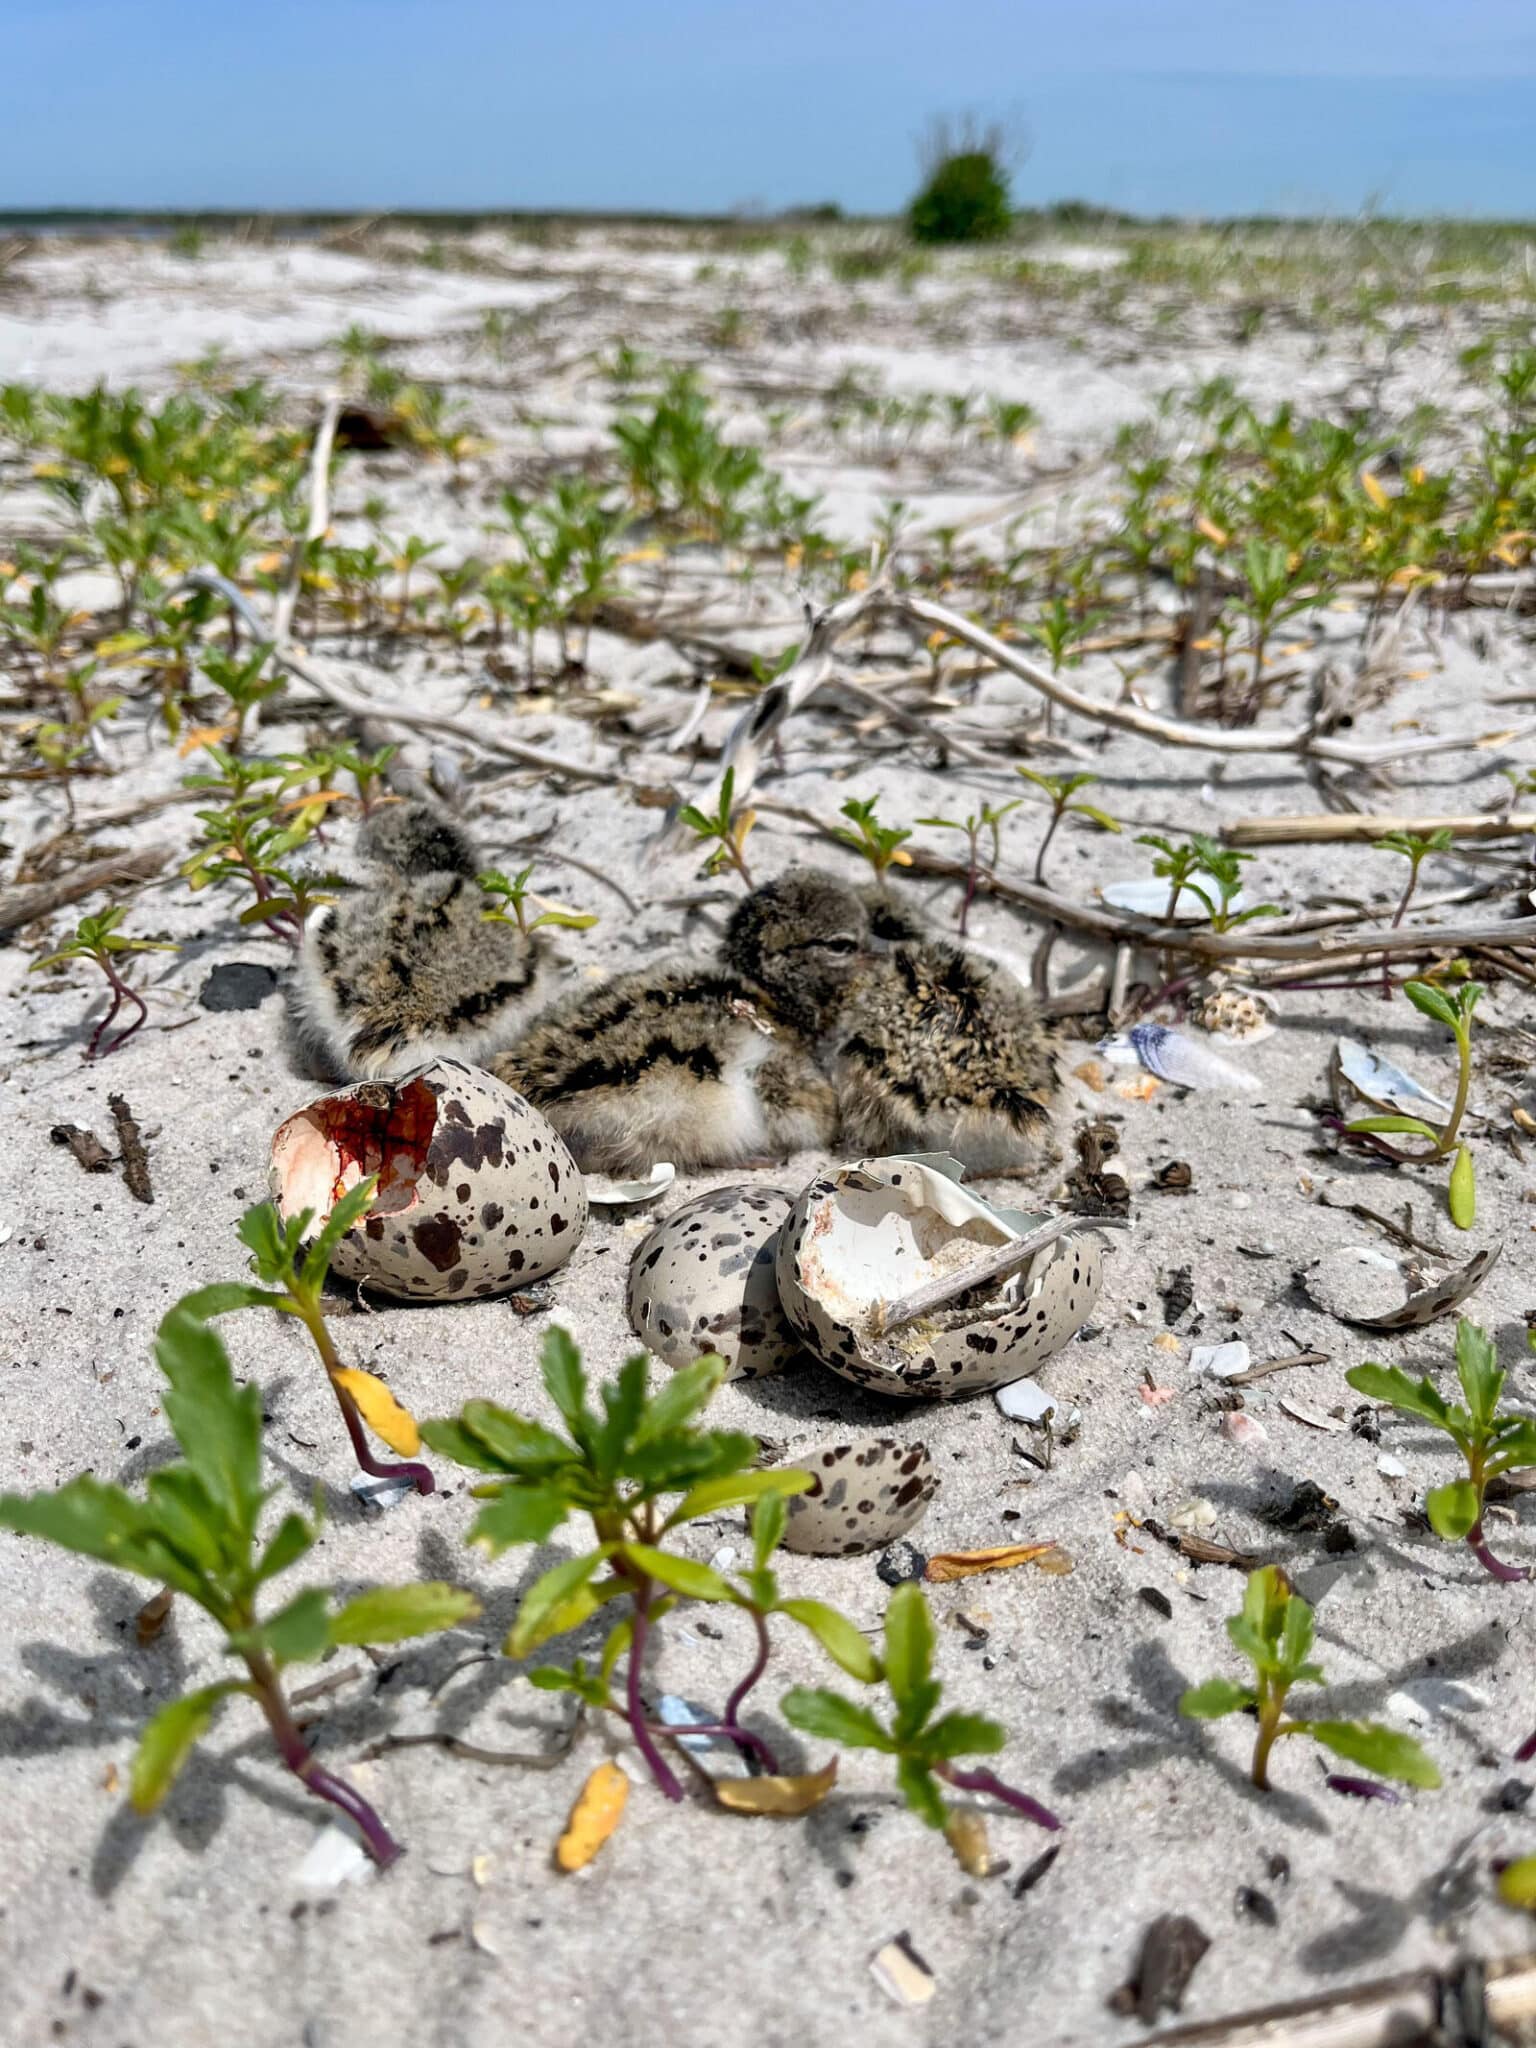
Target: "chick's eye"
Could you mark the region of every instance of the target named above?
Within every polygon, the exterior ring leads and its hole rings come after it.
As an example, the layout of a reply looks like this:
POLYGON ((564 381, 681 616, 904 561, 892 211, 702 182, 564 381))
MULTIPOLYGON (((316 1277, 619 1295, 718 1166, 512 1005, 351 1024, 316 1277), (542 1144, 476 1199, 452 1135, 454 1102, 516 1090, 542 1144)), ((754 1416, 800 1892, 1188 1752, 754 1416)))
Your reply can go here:
POLYGON ((820 942, 821 950, 830 955, 838 957, 845 957, 855 953, 857 943, 850 937, 837 937, 820 942))

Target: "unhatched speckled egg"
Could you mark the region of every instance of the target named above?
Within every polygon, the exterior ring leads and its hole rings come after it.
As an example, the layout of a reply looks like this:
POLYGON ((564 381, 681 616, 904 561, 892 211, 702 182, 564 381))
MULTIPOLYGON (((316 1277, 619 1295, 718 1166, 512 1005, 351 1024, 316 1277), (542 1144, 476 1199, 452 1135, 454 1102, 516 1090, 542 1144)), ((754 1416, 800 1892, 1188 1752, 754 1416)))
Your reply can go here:
POLYGON ((372 1208, 339 1242, 331 1262, 333 1272, 399 1299, 448 1300, 492 1296, 542 1279, 566 1263, 584 1233, 588 1210, 584 1181, 561 1137, 537 1110, 495 1077, 465 1063, 444 1057, 394 1081, 365 1082, 320 1098, 283 1122, 273 1140, 270 1184, 283 1218, 313 1210, 312 1236, 342 1194, 363 1178, 379 1176, 372 1208))
POLYGON ((726 1185, 697 1196, 655 1226, 637 1248, 628 1274, 627 1311, 636 1336, 663 1362, 675 1370, 712 1351, 726 1359, 729 1379, 759 1378, 805 1360, 805 1350, 781 1307, 774 1268, 779 1230, 793 1203, 787 1190, 753 1185, 726 1185))
POLYGON ((939 1485, 926 1445, 880 1438, 821 1447, 793 1459, 794 1468, 812 1471, 815 1483, 808 1491, 788 1497, 784 1546, 793 1551, 826 1556, 849 1556, 884 1548, 911 1530, 922 1519, 939 1485))

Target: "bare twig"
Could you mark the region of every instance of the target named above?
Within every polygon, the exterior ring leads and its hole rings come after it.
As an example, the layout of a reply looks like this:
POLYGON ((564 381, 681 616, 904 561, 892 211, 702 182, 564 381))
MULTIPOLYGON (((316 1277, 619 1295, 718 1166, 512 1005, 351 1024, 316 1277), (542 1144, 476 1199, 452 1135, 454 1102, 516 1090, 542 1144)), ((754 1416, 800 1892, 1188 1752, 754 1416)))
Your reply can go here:
POLYGON ((1490 840, 1536 832, 1536 813, 1427 816, 1364 813, 1352 815, 1310 814, 1237 820, 1221 829, 1224 843, 1237 847, 1329 842, 1370 843, 1392 832, 1426 837, 1447 830, 1457 839, 1490 840))
POLYGON ((174 849, 168 846, 151 846, 103 858, 76 868, 69 873, 48 882, 19 887, 0 892, 0 933, 21 928, 36 920, 102 889, 151 880, 173 856, 174 849))
POLYGON ((1054 1218, 1033 1231, 991 1249, 975 1262, 929 1283, 896 1302, 879 1306, 871 1317, 871 1334, 877 1337, 922 1318, 981 1288, 992 1290, 1026 1264, 1042 1249, 1068 1233, 1106 1228, 1129 1228, 1129 1223, 1116 1219, 1084 1219, 1075 1215, 1054 1218))
POLYGON ((329 523, 329 475, 336 431, 342 406, 341 392, 334 388, 327 392, 311 455, 309 513, 303 535, 294 542, 284 580, 274 607, 272 634, 276 651, 285 647, 290 636, 304 568, 312 545, 325 534, 329 523))

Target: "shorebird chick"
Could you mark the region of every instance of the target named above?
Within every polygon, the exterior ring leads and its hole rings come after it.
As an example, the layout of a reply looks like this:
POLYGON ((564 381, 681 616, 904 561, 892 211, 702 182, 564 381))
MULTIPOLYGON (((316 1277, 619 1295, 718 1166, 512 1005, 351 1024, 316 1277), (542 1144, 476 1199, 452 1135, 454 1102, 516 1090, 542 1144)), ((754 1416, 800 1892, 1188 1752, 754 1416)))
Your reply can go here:
POLYGON ((684 959, 666 961, 556 1002, 535 1021, 491 1070, 540 1108, 586 1170, 641 1173, 661 1158, 683 1170, 738 1164, 830 1144, 838 1122, 835 1096, 813 1053, 845 999, 851 979, 868 961, 869 916, 858 894, 818 871, 794 869, 755 890, 732 913, 717 966, 684 959))
POLYGON ((386 804, 363 822, 357 849, 368 873, 351 896, 312 915, 290 986, 290 1004, 299 1050, 310 1070, 332 1079, 389 1078, 442 1054, 483 1065, 545 998, 548 954, 542 939, 483 916, 488 902, 475 881, 485 865, 472 839, 457 823, 423 802, 386 804))
POLYGON ((845 1149, 873 1156, 906 1151, 949 1151, 973 1173, 1008 1174, 1038 1161, 1049 1124, 1047 1101, 1055 1086, 1054 1062, 1043 1026, 1026 994, 1005 970, 940 938, 899 941, 854 987, 830 1041, 829 1068, 837 1091, 845 1149))

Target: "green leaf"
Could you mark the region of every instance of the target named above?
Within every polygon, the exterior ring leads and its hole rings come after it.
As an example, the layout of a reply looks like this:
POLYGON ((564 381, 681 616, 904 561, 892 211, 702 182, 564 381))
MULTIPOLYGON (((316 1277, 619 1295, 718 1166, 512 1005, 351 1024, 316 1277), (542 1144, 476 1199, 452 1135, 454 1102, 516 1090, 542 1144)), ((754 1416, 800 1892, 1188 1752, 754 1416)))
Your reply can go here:
POLYGON ((1432 985, 1421 981, 1409 981, 1404 984, 1404 993, 1413 1006, 1423 1014, 1455 1030, 1459 1021, 1457 1010, 1445 994, 1432 985))
POLYGON ((1405 1413, 1414 1415, 1442 1429, 1450 1429, 1451 1407, 1427 1378, 1414 1382, 1398 1368, 1390 1368, 1374 1363, 1366 1363, 1345 1372, 1346 1384, 1369 1399, 1384 1402, 1405 1413))
POLYGON ((1308 1724, 1312 1736, 1328 1750, 1380 1776, 1431 1790, 1441 1784, 1439 1769, 1415 1739, 1379 1724, 1345 1721, 1315 1721, 1308 1724))
POLYGON ((927 1766, 915 1757, 904 1755, 898 1759, 896 1774, 898 1786, 909 1808, 931 1827, 942 1831, 948 1818, 948 1811, 936 1780, 927 1766))
POLYGON ((762 1491, 756 1501, 750 1521, 750 1529, 753 1545, 753 1568, 756 1573, 766 1573, 771 1558, 782 1539, 787 1520, 787 1507, 784 1491, 775 1488, 762 1491))
POLYGON ((497 1457, 455 1418, 440 1418, 421 1422, 419 1426, 423 1442, 440 1455, 458 1464, 494 1474, 503 1474, 506 1468, 502 1460, 497 1457))
POLYGON ((1498 1890, 1501 1901, 1513 1907, 1530 1911, 1536 1910, 1536 1855, 1510 1861, 1498 1874, 1498 1890))
POLYGON ((1213 1679, 1184 1692, 1179 1701, 1179 1714, 1192 1718, 1209 1719, 1220 1718, 1256 1704, 1256 1696, 1252 1689, 1226 1679, 1213 1679))
POLYGON ((888 1603, 885 1618, 885 1672, 893 1696, 899 1703, 916 1693, 929 1678, 935 1641, 933 1619, 919 1585, 910 1582, 898 1587, 888 1603))
POLYGON ((330 1640, 335 1645, 389 1643, 440 1631, 475 1618, 480 1612, 480 1602, 473 1593, 440 1581, 429 1581, 372 1590, 354 1598, 330 1619, 330 1640))
POLYGON ((1400 1114, 1383 1114, 1353 1120, 1344 1127, 1350 1133, 1410 1134, 1422 1136, 1438 1144, 1440 1132, 1420 1119, 1400 1114))
POLYGON ((231 1650, 266 1650, 281 1664, 312 1660, 321 1656, 329 1646, 329 1594, 322 1588, 308 1588, 268 1619, 251 1628, 231 1633, 228 1640, 231 1650))
POLYGON ((1279 1643, 1279 1654, 1282 1670, 1295 1678, 1303 1670, 1314 1639, 1314 1620, 1312 1608, 1303 1598, 1293 1593, 1286 1605, 1279 1643))
POLYGON ((627 1652, 633 1637, 633 1616, 627 1616, 613 1625, 606 1639, 600 1665, 601 1675, 605 1685, 610 1681, 619 1657, 627 1652))
POLYGON ((1428 1491, 1425 1502, 1426 1514, 1435 1533, 1444 1540, 1454 1542, 1463 1540, 1475 1525, 1479 1517, 1481 1506, 1478 1490, 1469 1479, 1465 1478, 1428 1491))
POLYGON ((622 1476, 641 1482, 647 1497, 666 1492, 691 1490, 694 1485, 741 1472, 759 1452, 757 1439, 741 1433, 705 1432, 685 1428, 643 1444, 632 1444, 623 1461, 622 1476))
POLYGON ((243 1283, 232 1282, 213 1284, 183 1297, 175 1306, 177 1310, 200 1321, 206 1321, 249 1307, 281 1308, 286 1300, 284 1295, 253 1287, 243 1283))
POLYGON ((724 1577, 710 1565, 641 1543, 629 1542, 622 1546, 624 1557, 652 1577, 688 1598, 709 1601, 735 1601, 735 1591, 724 1577))
POLYGON ((232 1529, 248 1537, 254 1530, 264 1496, 261 1483, 261 1394, 255 1385, 236 1387, 225 1346, 210 1326, 176 1307, 163 1320, 156 1341, 156 1359, 171 1384, 162 1404, 188 1464, 232 1529))
MULTIPOLYGON (((801 1471, 775 1469, 768 1471, 731 1472, 692 1487, 667 1519, 673 1525, 754 1502, 759 1503, 757 1514, 773 1499, 782 1503, 785 1496, 801 1492, 814 1483, 814 1475, 801 1471)), ((778 1544, 777 1535, 770 1550, 778 1544)))
POLYGON ((586 1383, 579 1349, 568 1331, 559 1325, 552 1324, 545 1332, 541 1349, 541 1373, 546 1390, 578 1442, 584 1442, 586 1383))
POLYGON ((494 1558, 515 1544, 542 1543, 566 1519, 570 1507, 565 1499, 552 1488, 513 1481, 508 1483, 479 1513, 466 1539, 494 1558))
POLYGON ((1492 1454, 1486 1469, 1489 1476, 1536 1464, 1536 1418, 1525 1416, 1505 1416, 1496 1426, 1492 1436, 1492 1454))
POLYGON ((987 1717, 963 1712, 951 1712, 941 1717, 922 1732, 921 1753, 928 1758, 950 1759, 964 1755, 997 1753, 1006 1746, 1006 1731, 1000 1724, 987 1717))
POLYGON ((513 1626, 506 1639, 505 1653, 514 1658, 522 1656, 571 1624, 563 1618, 571 1603, 586 1610, 576 1617, 584 1620, 600 1603, 595 1597, 588 1601, 578 1600, 597 1570, 613 1552, 614 1545, 605 1544, 590 1552, 565 1561, 545 1572, 523 1597, 513 1626))
POLYGON ((313 1211, 301 1212, 284 1224, 272 1203, 263 1202, 246 1211, 237 1227, 237 1235, 253 1254, 253 1263, 260 1278, 270 1283, 287 1287, 293 1279, 296 1248, 312 1217, 313 1211))
MULTIPOLYGON (((633 1438, 635 1448, 651 1444, 685 1428, 708 1403, 723 1382, 727 1368, 724 1360, 715 1354, 707 1354, 691 1364, 672 1373, 657 1395, 650 1401, 633 1438)), ((753 1439, 751 1455, 756 1455, 757 1445, 753 1439)))
POLYGON ((30 1495, 0 1494, 0 1523, 21 1533, 39 1536, 69 1550, 150 1578, 165 1577, 200 1602, 204 1589, 200 1576, 164 1542, 149 1511, 121 1490, 83 1474, 55 1491, 30 1495))
POLYGON ((896 1746, 892 1738, 870 1710, 830 1690, 794 1687, 781 1698, 780 1707, 785 1720, 799 1732, 851 1748, 870 1748, 892 1754, 896 1746))
POLYGON ((881 1676, 880 1662, 868 1640, 849 1618, 833 1607, 818 1600, 796 1598, 780 1603, 778 1611, 808 1630, 838 1665, 853 1678, 867 1684, 876 1682, 881 1676))
POLYGON ((297 1512, 285 1516, 274 1534, 258 1557, 251 1581, 253 1588, 278 1575, 292 1565, 311 1548, 319 1532, 297 1512))
POLYGON ((1505 1376, 1498 1365, 1494 1344, 1482 1329, 1468 1318, 1458 1320, 1455 1349, 1458 1376, 1473 1422, 1481 1432, 1486 1432, 1496 1416, 1505 1376))
POLYGON ((1458 1148, 1448 1183, 1448 1212, 1453 1225, 1462 1230, 1471 1230, 1476 1219, 1476 1196, 1475 1173, 1472 1154, 1466 1145, 1462 1144, 1458 1148))
POLYGON ((593 1436, 592 1457, 600 1473, 607 1477, 617 1470, 645 1408, 648 1382, 648 1359, 643 1355, 635 1355, 624 1361, 616 1380, 605 1383, 600 1390, 605 1419, 593 1436))
POLYGON ((186 1463, 176 1463, 153 1472, 146 1483, 146 1503, 162 1540, 197 1573, 215 1579, 229 1566, 242 1566, 248 1559, 249 1541, 228 1524, 198 1475, 186 1463))
POLYGON ((130 1801, 137 1813, 148 1814, 162 1802, 198 1741, 207 1730, 221 1701, 231 1692, 242 1689, 241 1681, 225 1681, 180 1697, 158 1711, 142 1732, 131 1770, 130 1801))
POLYGON ((1072 803, 1067 808, 1072 812, 1086 817, 1103 831, 1119 835, 1122 829, 1119 821, 1106 811, 1087 803, 1072 803))
POLYGON ((601 1709, 608 1704, 609 1688, 603 1680, 586 1670, 582 1660, 578 1660, 570 1671, 554 1666, 539 1667, 527 1674, 529 1682, 538 1689, 553 1692, 572 1692, 595 1708, 601 1709))
POLYGON ((497 1462, 497 1469, 510 1471, 521 1477, 543 1478, 578 1461, 578 1454, 572 1444, 545 1426, 478 1398, 466 1403, 457 1421, 497 1462))
POLYGON ((317 1295, 326 1277, 336 1247, 349 1230, 366 1215, 373 1201, 378 1183, 378 1176, 370 1176, 360 1181, 338 1200, 330 1210, 318 1235, 306 1254, 299 1277, 300 1284, 307 1294, 317 1295))

